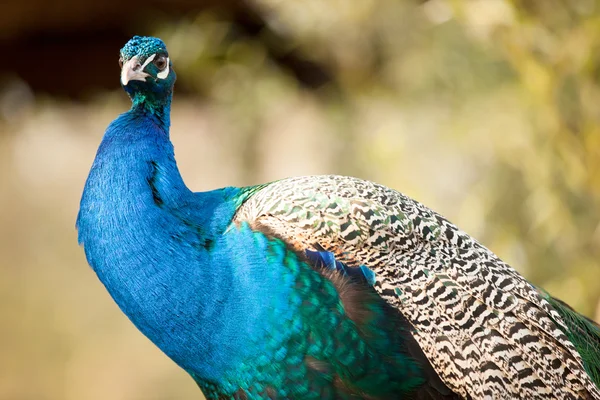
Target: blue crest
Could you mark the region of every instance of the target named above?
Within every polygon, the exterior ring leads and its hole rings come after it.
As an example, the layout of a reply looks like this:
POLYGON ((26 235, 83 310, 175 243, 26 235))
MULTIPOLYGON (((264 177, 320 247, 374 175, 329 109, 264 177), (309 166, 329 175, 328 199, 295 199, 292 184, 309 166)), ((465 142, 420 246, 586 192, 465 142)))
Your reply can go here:
POLYGON ((165 43, 160 39, 153 37, 135 36, 129 40, 121 50, 121 56, 124 61, 131 59, 132 57, 137 56, 143 59, 148 57, 153 54, 158 53, 163 53, 168 55, 165 43))

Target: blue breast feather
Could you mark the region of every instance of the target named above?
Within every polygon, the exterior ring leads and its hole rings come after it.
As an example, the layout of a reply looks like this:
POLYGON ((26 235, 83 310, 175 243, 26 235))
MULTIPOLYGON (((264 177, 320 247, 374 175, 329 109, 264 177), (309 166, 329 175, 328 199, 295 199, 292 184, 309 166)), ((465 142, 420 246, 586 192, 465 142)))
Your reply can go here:
POLYGON ((222 235, 235 210, 235 205, 226 201, 239 193, 239 189, 227 188, 198 196, 186 188, 178 172, 172 168, 174 162, 172 148, 165 135, 152 121, 136 120, 143 124, 135 130, 126 129, 133 116, 125 114, 108 129, 87 182, 78 221, 79 239, 84 246, 88 260, 115 300, 136 326, 185 369, 196 371, 212 379, 217 379, 216 372, 227 370, 227 365, 236 364, 236 357, 244 357, 249 349, 245 344, 248 338, 264 336, 260 324, 250 323, 249 319, 266 320, 266 311, 281 319, 292 311, 280 298, 286 297, 289 286, 281 267, 267 259, 265 238, 246 227, 229 231, 227 235, 222 235), (234 251, 241 246, 253 248, 253 252, 234 251), (253 291, 263 291, 263 296, 248 296, 253 291), (265 307, 265 301, 270 302, 271 308, 265 307), (278 287, 278 291, 268 291, 272 287, 278 287), (122 135, 111 134, 122 130, 122 135), (203 301, 190 301, 197 298, 203 301))

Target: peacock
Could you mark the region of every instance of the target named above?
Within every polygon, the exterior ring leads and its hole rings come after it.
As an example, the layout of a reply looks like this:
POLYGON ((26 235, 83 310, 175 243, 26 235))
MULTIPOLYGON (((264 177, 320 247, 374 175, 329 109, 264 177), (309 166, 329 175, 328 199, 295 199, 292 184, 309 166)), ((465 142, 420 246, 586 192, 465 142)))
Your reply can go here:
POLYGON ((109 293, 135 326, 195 380, 207 399, 600 399, 600 327, 532 284, 494 254, 443 217, 413 199, 384 186, 356 178, 332 175, 296 177, 249 187, 230 187, 195 193, 186 187, 177 166, 169 136, 171 102, 176 76, 164 42, 157 38, 135 36, 120 50, 121 84, 133 103, 130 110, 117 117, 106 129, 84 188, 77 220, 78 237, 89 263, 109 293))

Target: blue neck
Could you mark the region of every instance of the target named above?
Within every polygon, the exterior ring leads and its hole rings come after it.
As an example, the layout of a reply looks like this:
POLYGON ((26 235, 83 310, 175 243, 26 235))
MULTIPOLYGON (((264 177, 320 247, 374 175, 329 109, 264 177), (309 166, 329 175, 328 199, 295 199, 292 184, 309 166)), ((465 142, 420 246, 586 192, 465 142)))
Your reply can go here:
MULTIPOLYGON (((238 275, 234 265, 249 265, 253 260, 242 262, 232 259, 234 241, 221 239, 235 212, 235 201, 231 201, 241 190, 229 188, 203 193, 193 193, 185 186, 177 167, 168 134, 168 106, 159 114, 142 104, 121 115, 108 127, 97 154, 84 189, 78 219, 79 241, 83 244, 88 261, 119 306, 138 328, 183 368, 199 376, 212 379, 233 362, 231 354, 244 354, 244 337, 253 326, 246 319, 251 315, 259 315, 260 303, 247 296, 255 284, 242 270, 238 275), (223 337, 230 338, 228 345, 220 345, 223 337)), ((271 270, 256 275, 257 280, 273 274, 273 285, 277 278, 271 270)))

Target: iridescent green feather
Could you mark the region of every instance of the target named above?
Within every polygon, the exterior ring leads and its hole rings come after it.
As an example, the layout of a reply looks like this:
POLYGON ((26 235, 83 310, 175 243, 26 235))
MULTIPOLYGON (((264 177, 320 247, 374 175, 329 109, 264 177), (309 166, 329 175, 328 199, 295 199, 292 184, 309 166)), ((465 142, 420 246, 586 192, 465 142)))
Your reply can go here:
POLYGON ((252 186, 248 186, 239 188, 239 192, 236 193, 235 197, 231 199, 237 209, 247 200, 257 192, 275 182, 270 182, 266 183, 252 186))
POLYGON ((561 300, 554 298, 546 292, 538 288, 546 300, 552 305, 562 318, 566 326, 565 330, 561 324, 557 324, 573 344, 582 358, 586 371, 596 385, 600 388, 600 326, 587 318, 578 313, 561 300))

